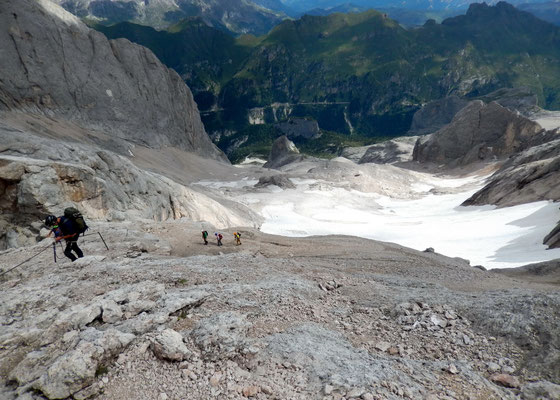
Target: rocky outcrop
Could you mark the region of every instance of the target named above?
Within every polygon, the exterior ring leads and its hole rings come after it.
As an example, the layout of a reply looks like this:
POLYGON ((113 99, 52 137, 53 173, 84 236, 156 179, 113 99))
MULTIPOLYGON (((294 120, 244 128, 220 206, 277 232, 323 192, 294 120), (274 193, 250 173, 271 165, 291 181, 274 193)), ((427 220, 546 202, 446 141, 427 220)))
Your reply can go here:
POLYGON ((526 117, 539 110, 538 103, 538 97, 530 88, 524 87, 519 87, 515 88, 502 88, 483 96, 477 98, 487 103, 496 102, 502 106, 514 112, 518 112, 526 117))
POLYGON ((556 226, 543 240, 543 244, 547 245, 550 248, 560 248, 560 221, 556 226))
MULTIPOLYGON (((419 110, 414 114, 409 132, 409 134, 425 134, 435 132, 451 122, 457 113, 469 104, 469 100, 454 95, 427 103, 419 110)), ((522 88, 502 88, 483 96, 476 98, 487 103, 496 102, 511 111, 520 113, 525 116, 529 116, 539 109, 537 105, 538 100, 537 96, 528 88, 520 87, 522 88)))
POLYGON ((384 164, 390 164, 398 162, 405 162, 411 160, 414 147, 417 137, 403 137, 383 142, 369 147, 368 147, 366 151, 358 161, 359 164, 369 163, 384 164))
POLYGON ((207 221, 217 227, 252 225, 239 212, 229 208, 206 196, 161 175, 140 169, 123 156, 88 145, 43 138, 22 130, 12 129, 0 123, 0 228, 0 249, 33 244, 38 236, 46 214, 60 214, 65 207, 72 205, 80 209, 89 220, 98 219, 111 221, 148 219, 153 220, 177 219, 183 217, 194 220, 207 221))
POLYGON ((284 175, 273 175, 271 176, 264 176, 259 178, 259 180, 255 186, 257 188, 266 187, 272 185, 274 185, 284 189, 289 188, 294 188, 296 187, 290 179, 284 175))
POLYGON ((289 138, 292 139, 297 137, 301 137, 307 139, 312 139, 316 138, 320 136, 320 130, 317 121, 313 120, 309 120, 301 118, 292 118, 287 121, 281 122, 273 125, 278 129, 285 135, 289 138))
POLYGON ((211 142, 205 132, 192 94, 177 74, 163 65, 150 50, 121 39, 109 41, 100 33, 90 29, 74 16, 48 0, 5 0, 0 3, 0 109, 39 114, 71 121, 83 127, 101 131, 132 142, 155 147, 173 146, 224 161, 226 157, 211 142))
POLYGON ((464 205, 477 205, 492 204, 500 206, 508 206, 543 200, 560 201, 560 162, 560 136, 558 138, 547 143, 532 147, 512 157, 491 177, 486 185, 462 204, 464 205))
POLYGON ((414 114, 409 132, 411 134, 415 135, 431 133, 435 132, 452 121, 453 117, 463 108, 468 104, 468 101, 457 96, 453 95, 437 100, 433 101, 425 105, 414 114))
POLYGON ((267 163, 264 164, 263 167, 268 168, 279 168, 287 164, 297 161, 300 161, 305 157, 299 153, 299 151, 293 142, 291 141, 284 135, 275 140, 272 145, 270 154, 267 163))
POLYGON ((503 158, 516 153, 525 149, 533 143, 536 136, 543 131, 540 125, 512 112, 496 103, 485 104, 481 101, 473 101, 459 112, 453 119, 451 123, 438 131, 425 140, 419 139, 414 148, 413 157, 414 161, 427 162, 457 166, 465 165, 479 161, 503 158))

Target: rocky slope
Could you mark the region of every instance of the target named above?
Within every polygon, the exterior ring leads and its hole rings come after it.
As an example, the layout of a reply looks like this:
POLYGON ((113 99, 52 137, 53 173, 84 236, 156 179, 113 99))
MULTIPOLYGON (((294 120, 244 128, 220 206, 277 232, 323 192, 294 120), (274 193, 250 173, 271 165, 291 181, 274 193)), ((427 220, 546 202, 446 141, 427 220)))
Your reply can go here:
POLYGON ((206 134, 191 93, 176 73, 162 65, 152 52, 147 49, 124 40, 109 41, 101 34, 88 28, 75 17, 47 0, 34 1, 30 0, 17 1, 7 0, 0 3, 0 44, 3 56, 0 61, 0 111, 13 111, 39 114, 71 121, 83 127, 101 131, 135 143, 157 147, 174 146, 220 160, 225 160, 225 156, 213 145, 206 134))
POLYGON ((522 395, 524 399, 553 398, 558 394, 559 318, 560 302, 557 287, 520 281, 471 268, 463 261, 388 244, 347 237, 332 237, 289 239, 242 229, 242 246, 235 246, 228 230, 224 247, 202 244, 198 225, 177 222, 157 224, 96 224, 94 228, 102 232, 111 249, 107 252, 96 236, 84 238, 82 246, 88 256, 74 264, 62 259, 54 265, 49 243, 0 253, 0 264, 12 267, 44 248, 48 250, 0 279, 0 395, 5 399, 84 399, 96 394, 98 399, 205 399, 214 395, 230 399, 256 398, 331 399, 465 398, 514 399, 522 395))
POLYGON ((487 104, 479 100, 472 102, 457 113, 450 124, 444 127, 426 139, 419 138, 415 146, 413 156, 413 161, 443 164, 451 166, 465 165, 484 160, 500 159, 526 149, 533 143, 536 136, 544 131, 540 125, 514 113, 494 102, 487 104))
POLYGON ((556 134, 556 139, 541 145, 532 147, 509 158, 502 166, 489 180, 488 184, 463 204, 468 205, 495 204, 501 206, 508 206, 530 202, 545 200, 560 201, 560 188, 558 184, 560 180, 560 133, 556 134))
POLYGON ((242 225, 252 226, 259 219, 248 210, 235 210, 162 175, 141 169, 127 158, 96 146, 51 138, 41 137, 23 129, 15 128, 0 121, 0 208, 2 215, 0 219, 0 249, 29 245, 35 242, 46 214, 59 214, 66 206, 77 205, 88 219, 121 221, 126 220, 152 220, 157 221, 184 218, 195 221, 206 221, 218 227, 242 225))

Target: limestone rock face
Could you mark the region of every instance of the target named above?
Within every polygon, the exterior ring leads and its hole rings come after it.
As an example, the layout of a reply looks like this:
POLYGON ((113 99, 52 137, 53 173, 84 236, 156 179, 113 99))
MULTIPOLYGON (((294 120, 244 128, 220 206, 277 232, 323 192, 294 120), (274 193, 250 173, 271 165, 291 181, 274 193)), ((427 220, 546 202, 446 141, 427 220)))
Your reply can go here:
POLYGON ((204 130, 193 96, 178 74, 164 66, 150 50, 123 39, 109 41, 103 34, 90 29, 77 18, 60 7, 47 0, 3 0, 0 5, 0 110, 12 110, 44 115, 66 119, 86 128, 98 130, 136 143, 154 147, 173 146, 214 158, 225 160, 225 156, 211 142, 204 130))
POLYGON ((299 151, 293 142, 288 139, 287 136, 282 136, 275 140, 272 146, 270 154, 268 160, 264 165, 265 168, 278 168, 282 166, 295 161, 299 161, 303 159, 303 155, 300 154, 299 151))
POLYGON ((366 151, 357 163, 361 164, 368 163, 384 164, 410 161, 412 158, 412 154, 417 137, 404 137, 387 141, 368 147, 366 151))
POLYGON ((532 147, 509 159, 490 179, 487 185, 462 204, 467 205, 477 205, 492 204, 502 206, 508 206, 543 200, 560 201, 560 195, 560 157, 560 137, 542 145, 532 147))
POLYGON ((217 227, 252 225, 243 216, 210 198, 159 174, 144 171, 123 156, 88 145, 42 138, 25 131, 3 129, 0 122, 0 229, 0 249, 32 244, 39 235, 45 214, 60 214, 64 208, 72 205, 78 207, 88 220, 97 219, 113 221, 146 219, 155 220, 178 219, 184 217, 197 221, 207 221, 217 227))
MULTIPOLYGON (((452 95, 447 97, 430 102, 425 105, 414 114, 410 129, 408 134, 425 134, 435 132, 451 122, 456 114, 470 102, 455 95, 452 95)), ((518 112, 527 117, 539 109, 537 105, 537 97, 530 89, 521 87, 522 88, 502 88, 478 98, 486 103, 496 102, 502 106, 514 112, 518 112)))
POLYGON ((473 101, 458 113, 450 124, 444 127, 432 135, 426 140, 418 140, 414 148, 413 157, 414 161, 439 163, 451 166, 465 165, 479 161, 505 157, 526 149, 537 134, 544 130, 538 124, 512 112, 495 102, 486 105, 481 101, 473 101))
POLYGON ((279 129, 285 135, 290 138, 298 137, 302 137, 308 139, 316 138, 320 136, 320 130, 317 121, 313 120, 308 120, 301 118, 293 118, 286 121, 275 124, 275 127, 279 129))

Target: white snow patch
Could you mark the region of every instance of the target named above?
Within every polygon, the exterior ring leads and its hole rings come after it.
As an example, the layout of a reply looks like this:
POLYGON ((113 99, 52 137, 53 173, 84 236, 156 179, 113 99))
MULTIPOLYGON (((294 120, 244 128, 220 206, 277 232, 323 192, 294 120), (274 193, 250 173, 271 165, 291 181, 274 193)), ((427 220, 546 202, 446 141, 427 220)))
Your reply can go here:
POLYGON ((242 162, 237 165, 234 165, 237 167, 252 164, 265 164, 267 161, 260 158, 254 157, 246 157, 242 162))
MULTIPOLYGON (((482 265, 488 268, 509 268, 556 258, 560 258, 560 249, 548 250, 542 243, 544 236, 553 229, 560 217, 559 205, 551 202, 540 202, 505 208, 491 206, 461 207, 461 203, 475 193, 480 186, 465 192, 441 195, 428 194, 420 199, 412 200, 399 200, 385 196, 332 187, 328 190, 307 190, 308 180, 291 180, 300 185, 297 190, 276 193, 273 199, 260 196, 258 201, 263 207, 261 213, 265 219, 261 232, 290 236, 300 236, 338 234, 351 235, 396 243, 419 250, 433 247, 438 253, 470 260, 471 265, 482 265)), ((437 179, 438 187, 454 187, 473 182, 474 178, 447 180, 437 179)), ((255 198, 256 194, 247 194, 244 201, 255 198)))

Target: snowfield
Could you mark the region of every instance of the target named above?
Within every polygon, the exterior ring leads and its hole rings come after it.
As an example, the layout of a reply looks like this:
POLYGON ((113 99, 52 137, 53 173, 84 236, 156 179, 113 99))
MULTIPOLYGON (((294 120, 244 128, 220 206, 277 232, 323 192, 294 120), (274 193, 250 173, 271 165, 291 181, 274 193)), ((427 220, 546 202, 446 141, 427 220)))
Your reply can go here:
POLYGON ((266 233, 295 237, 315 235, 350 235, 400 244, 420 251, 432 247, 436 252, 452 257, 459 257, 469 260, 472 265, 481 265, 489 269, 498 268, 508 268, 560 258, 560 249, 548 250, 542 243, 544 236, 553 229, 560 218, 559 204, 545 201, 504 208, 497 208, 493 206, 474 206, 464 207, 459 205, 483 186, 485 177, 479 176, 457 179, 435 177, 430 175, 411 185, 409 191, 418 198, 402 199, 340 187, 323 180, 291 178, 297 189, 282 190, 274 185, 259 191, 244 191, 252 181, 203 183, 216 188, 239 189, 235 199, 249 206, 263 216, 265 220, 260 230, 266 233))

